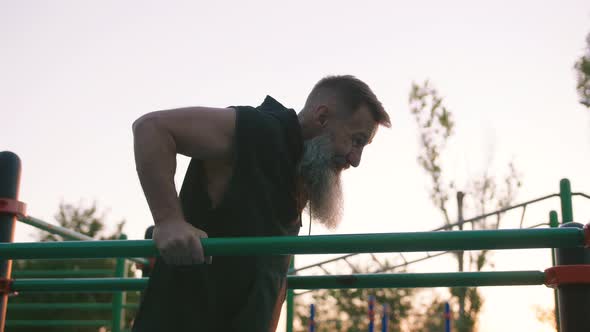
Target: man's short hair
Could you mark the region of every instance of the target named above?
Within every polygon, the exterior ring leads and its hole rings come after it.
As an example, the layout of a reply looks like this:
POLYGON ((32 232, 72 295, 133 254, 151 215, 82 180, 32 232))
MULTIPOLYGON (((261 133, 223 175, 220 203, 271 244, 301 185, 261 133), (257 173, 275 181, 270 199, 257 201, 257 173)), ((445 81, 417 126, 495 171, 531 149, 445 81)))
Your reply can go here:
POLYGON ((390 118, 383 106, 376 96, 367 84, 352 75, 338 75, 336 76, 327 76, 320 80, 314 87, 310 93, 304 108, 307 109, 317 102, 322 96, 334 96, 338 101, 343 106, 351 112, 355 112, 362 105, 366 105, 369 109, 374 119, 377 123, 386 127, 391 127, 391 123, 390 118))

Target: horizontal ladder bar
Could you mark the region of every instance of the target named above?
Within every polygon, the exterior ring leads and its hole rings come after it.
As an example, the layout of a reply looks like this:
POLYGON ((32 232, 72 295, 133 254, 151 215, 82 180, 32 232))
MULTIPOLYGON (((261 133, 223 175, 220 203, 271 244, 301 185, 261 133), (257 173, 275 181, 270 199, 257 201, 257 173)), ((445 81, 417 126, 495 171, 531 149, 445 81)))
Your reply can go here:
POLYGON ((83 327, 81 326, 90 327, 111 326, 111 321, 107 320, 6 320, 6 327, 83 327))
POLYGON ((114 268, 112 269, 82 269, 78 270, 70 269, 42 270, 22 270, 12 271, 11 275, 14 278, 37 277, 89 277, 110 276, 114 276, 114 268))
POLYGON ((438 273, 408 273, 386 274, 366 274, 331 276, 289 276, 288 283, 290 289, 337 289, 360 288, 420 288, 443 287, 468 287, 491 286, 540 285, 544 284, 545 278, 545 274, 540 271, 503 271, 499 272, 460 272, 438 273))
MULTIPOLYGON (((438 273, 412 273, 378 274, 337 275, 323 276, 288 276, 288 287, 292 289, 328 289, 371 288, 414 288, 437 287, 466 287, 489 286, 538 285, 544 284, 545 278, 545 273, 540 271, 501 271, 499 272, 460 272, 438 273)), ((89 278, 85 279, 31 279, 13 280, 12 290, 19 292, 62 292, 66 291, 85 292, 139 291, 146 287, 148 279, 144 278, 133 279, 125 278, 89 278)))
POLYGON ((54 279, 40 279, 15 279, 12 283, 11 289, 17 292, 105 292, 128 291, 141 291, 146 287, 148 278, 76 278, 54 279))
MULTIPOLYGON (((50 233, 59 235, 67 239, 72 240, 92 241, 96 241, 96 239, 86 235, 58 225, 51 224, 40 219, 35 218, 31 216, 20 216, 18 220, 29 225, 46 231, 50 233)), ((142 258, 132 258, 124 257, 139 264, 148 265, 149 263, 146 259, 142 258)))
MULTIPOLYGON (((499 230, 420 232, 365 234, 302 236, 265 237, 213 238, 201 239, 207 256, 238 256, 261 255, 365 253, 390 252, 402 252, 468 250, 514 249, 539 248, 567 248, 584 246, 584 231, 576 228, 553 228, 551 229, 521 229, 499 230)), ((56 242, 0 243, 0 259, 69 258, 144 257, 151 257, 157 255, 157 251, 152 240, 112 240, 108 241, 78 241, 56 242)))
MULTIPOLYGON (((112 303, 77 303, 73 302, 69 303, 57 302, 55 303, 13 303, 8 306, 8 311, 15 310, 61 310, 65 309, 76 310, 112 310, 112 303)), ((122 306, 127 309, 137 309, 140 305, 136 303, 127 303, 122 306)))

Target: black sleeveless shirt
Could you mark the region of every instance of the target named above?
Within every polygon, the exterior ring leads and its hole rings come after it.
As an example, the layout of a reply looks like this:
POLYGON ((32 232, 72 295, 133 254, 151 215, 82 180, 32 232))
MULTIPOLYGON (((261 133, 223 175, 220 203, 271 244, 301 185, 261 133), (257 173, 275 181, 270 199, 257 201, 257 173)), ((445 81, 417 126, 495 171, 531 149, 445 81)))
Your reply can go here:
MULTIPOLYGON (((298 118, 294 110, 286 108, 268 95, 262 104, 256 108, 247 106, 233 106, 236 112, 233 171, 229 184, 219 205, 213 209, 206 190, 202 162, 195 159, 191 160, 179 196, 186 220, 212 237, 270 236, 298 235, 300 225, 299 217, 302 209, 297 199, 296 166, 302 156, 303 144, 298 118)), ((286 293, 286 278, 290 256, 214 256, 212 264, 184 267, 168 266, 163 260, 157 259, 133 328, 134 332, 254 331, 259 332, 274 331, 286 293)))

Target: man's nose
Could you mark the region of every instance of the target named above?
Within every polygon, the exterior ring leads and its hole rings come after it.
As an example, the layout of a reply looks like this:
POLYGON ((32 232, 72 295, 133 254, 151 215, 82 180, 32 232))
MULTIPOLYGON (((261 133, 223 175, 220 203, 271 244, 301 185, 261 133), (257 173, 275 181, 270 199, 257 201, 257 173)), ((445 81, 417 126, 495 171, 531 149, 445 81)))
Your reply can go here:
POLYGON ((356 168, 357 167, 360 165, 362 153, 362 150, 352 150, 347 156, 347 162, 352 166, 356 168))

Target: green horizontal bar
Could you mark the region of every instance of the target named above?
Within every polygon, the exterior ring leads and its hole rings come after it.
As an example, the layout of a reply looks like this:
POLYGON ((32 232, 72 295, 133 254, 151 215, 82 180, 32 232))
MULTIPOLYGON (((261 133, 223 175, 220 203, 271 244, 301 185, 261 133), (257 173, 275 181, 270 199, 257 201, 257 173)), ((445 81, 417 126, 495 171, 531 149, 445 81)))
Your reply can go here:
POLYGON ((63 279, 17 279, 13 280, 11 289, 18 292, 53 292, 60 291, 83 292, 102 292, 125 291, 139 291, 144 289, 147 284, 147 278, 67 278, 63 279))
MULTIPOLYGON (((53 234, 57 234, 65 238, 72 240, 95 241, 96 239, 81 233, 73 231, 73 230, 46 222, 40 219, 35 218, 31 216, 19 216, 18 220, 22 222, 32 226, 46 231, 53 234)), ((146 265, 149 264, 149 261, 143 258, 130 258, 124 257, 137 263, 146 265)))
MULTIPOLYGON (((443 273, 410 273, 388 274, 368 274, 324 276, 288 276, 288 287, 292 289, 319 289, 336 288, 340 289, 353 288, 411 288, 434 287, 462 287, 524 285, 539 285, 544 283, 545 277, 544 273, 540 271, 503 271, 501 272, 465 272, 443 273)), ((143 290, 147 284, 148 278, 134 279, 110 278, 95 278, 93 279, 65 279, 61 280, 45 279, 14 280, 12 290, 19 292, 70 291, 87 292, 106 291, 143 290)))
MULTIPOLYGON (((522 229, 500 230, 421 232, 307 236, 218 238, 201 239, 207 256, 246 255, 324 254, 351 253, 404 252, 429 251, 467 250, 545 248, 562 248, 582 246, 584 242, 583 230, 575 228, 522 229)), ((0 243, 0 258, 8 259, 53 258, 95 258, 136 256, 151 257, 156 255, 157 251, 152 240, 112 240, 108 241, 79 241, 23 243, 0 243)))
MULTIPOLYGON (((65 309, 94 310, 108 310, 112 309, 112 303, 15 303, 10 305, 9 303, 8 310, 50 310, 65 309)), ((129 309, 136 309, 140 306, 136 303, 130 303, 128 304, 123 304, 123 307, 129 309)))
POLYGON ((361 274, 346 276, 289 276, 288 281, 289 288, 298 289, 334 289, 357 288, 415 288, 438 287, 468 287, 491 286, 540 285, 544 284, 545 278, 545 274, 540 271, 507 271, 503 272, 465 272, 443 273, 410 273, 388 274, 361 274))
POLYGON ((111 276, 114 274, 114 270, 104 269, 84 269, 80 270, 66 269, 61 269, 59 270, 32 270, 12 271, 12 277, 16 278, 31 277, 36 277, 40 276, 45 277, 65 277, 69 276, 74 277, 80 277, 103 276, 111 276))
POLYGON ((81 327, 84 326, 88 327, 103 326, 110 326, 111 322, 108 320, 6 320, 6 327, 68 327, 77 326, 81 327))

